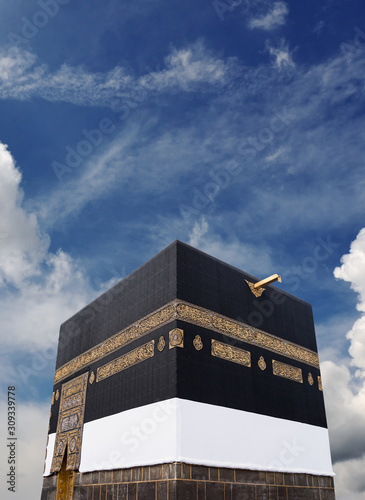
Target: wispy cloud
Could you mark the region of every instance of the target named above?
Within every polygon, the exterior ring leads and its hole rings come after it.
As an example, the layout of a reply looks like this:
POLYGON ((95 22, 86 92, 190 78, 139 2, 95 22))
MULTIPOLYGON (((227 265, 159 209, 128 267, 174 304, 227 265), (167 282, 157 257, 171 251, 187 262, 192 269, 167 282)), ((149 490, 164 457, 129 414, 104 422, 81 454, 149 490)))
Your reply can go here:
POLYGON ((270 163, 275 161, 279 158, 285 157, 285 155, 288 151, 288 149, 286 147, 282 146, 280 146, 275 152, 271 154, 266 157, 266 161, 270 163))
POLYGON ((81 66, 73 67, 64 63, 59 69, 53 72, 45 65, 41 63, 33 53, 19 48, 12 47, 0 52, 0 99, 29 99, 33 97, 39 97, 49 101, 62 102, 68 102, 82 106, 110 106, 114 99, 129 99, 132 94, 142 93, 149 94, 159 92, 169 92, 179 90, 185 92, 193 92, 197 91, 210 92, 216 88, 226 84, 235 65, 234 59, 224 60, 216 56, 206 49, 201 40, 180 49, 173 48, 166 57, 162 69, 155 70, 146 67, 146 73, 139 75, 135 74, 123 67, 117 66, 105 73, 91 73, 81 66))
POLYGON ((292 53, 289 49, 288 44, 282 39, 280 43, 277 47, 273 47, 270 42, 266 42, 266 48, 271 56, 273 56, 274 61, 276 66, 280 69, 283 67, 294 67, 295 65, 292 57, 292 53))
POLYGON ((253 244, 241 242, 235 235, 223 236, 217 232, 213 227, 212 230, 202 240, 198 242, 197 248, 221 260, 255 275, 258 271, 264 275, 267 272, 274 271, 269 249, 263 246, 259 249, 253 244))
MULTIPOLYGON (((136 200, 149 194, 155 198, 165 199, 170 193, 176 199, 173 194, 179 187, 180 177, 194 173, 197 177, 203 174, 196 169, 204 162, 214 161, 214 155, 211 150, 211 138, 200 131, 198 126, 177 127, 167 132, 163 126, 160 130, 158 117, 151 119, 145 118, 146 114, 142 113, 142 117, 132 117, 128 119, 128 127, 117 130, 109 137, 77 168, 71 169, 62 176, 62 182, 56 183, 46 196, 41 196, 28 202, 29 207, 36 213, 43 227, 52 227, 55 222, 59 223, 80 212, 90 203, 106 196, 115 194, 117 190, 122 194, 126 202, 136 200)), ((65 163, 61 157, 59 161, 65 163)))
POLYGON ((365 155, 361 124, 356 117, 357 104, 363 101, 362 87, 365 83, 364 75, 365 61, 360 52, 349 60, 340 52, 329 61, 306 68, 300 66, 288 76, 284 71, 273 72, 269 65, 263 65, 259 68, 238 69, 228 93, 214 95, 203 109, 192 109, 193 121, 176 125, 172 120, 170 130, 165 129, 157 113, 151 121, 148 113, 128 118, 128 128, 115 132, 79 167, 65 176, 62 184, 57 184, 48 197, 36 200, 34 209, 44 224, 52 225, 54 221, 71 216, 81 210, 90 202, 118 189, 127 199, 132 196, 136 200, 147 193, 157 196, 156 203, 170 201, 178 207, 182 202, 192 205, 195 189, 204 190, 206 184, 214 180, 209 172, 224 169, 227 162, 233 159, 238 162, 242 173, 231 178, 229 186, 219 190, 214 202, 209 204, 209 210, 223 199, 232 200, 221 208, 232 225, 236 228, 239 220, 244 220, 252 232, 257 223, 246 219, 247 213, 254 213, 259 205, 269 216, 262 222, 264 230, 271 234, 281 232, 286 227, 316 228, 339 227, 351 218, 355 220, 365 208, 362 151, 365 155), (237 109, 245 110, 245 121, 237 119, 237 109), (252 106, 252 95, 259 95, 261 99, 252 106), (269 126, 273 123, 281 129, 273 133, 269 126), (327 112, 329 104, 337 109, 335 114, 327 112), (243 199, 237 188, 244 189, 247 194, 243 199), (268 167, 278 163, 277 169, 268 167), (189 184, 180 181, 189 178, 189 184), (230 216, 232 202, 235 208, 230 216), (318 218, 319 203, 321 214, 318 218))
POLYGON ((255 275, 258 272, 263 274, 273 272, 273 264, 269 247, 263 243, 260 247, 247 240, 241 241, 235 231, 228 231, 229 225, 224 216, 203 216, 199 219, 195 221, 191 231, 188 233, 187 243, 192 245, 209 254, 240 269, 255 275))
POLYGON ((118 188, 132 176, 135 162, 131 154, 131 148, 135 146, 140 128, 131 124, 130 128, 120 132, 85 161, 80 170, 74 170, 64 175, 62 183, 56 185, 55 189, 45 197, 39 197, 28 204, 37 212, 43 227, 52 227, 56 220, 60 221, 76 215, 90 202, 101 198, 118 188))
POLYGON ((160 71, 154 71, 149 74, 138 79, 138 84, 145 88, 155 89, 161 91, 165 89, 179 89, 185 91, 193 91, 195 85, 207 84, 209 87, 220 86, 227 83, 231 72, 235 65, 234 59, 232 58, 225 60, 218 57, 206 49, 203 42, 200 40, 186 48, 178 49, 173 49, 171 53, 165 58, 165 68, 160 71))
POLYGON ((198 247, 201 239, 204 235, 208 232, 209 226, 204 216, 202 216, 200 221, 195 222, 194 226, 189 236, 189 244, 195 247, 198 247))
POLYGON ((264 15, 255 18, 251 18, 248 24, 251 29, 255 29, 256 28, 265 30, 270 31, 276 28, 285 24, 287 16, 289 11, 287 6, 285 2, 281 1, 274 3, 271 7, 270 11, 264 15))
MULTIPOLYGON (((363 170, 361 126, 357 119, 346 120, 363 99, 362 93, 364 61, 360 53, 349 58, 340 53, 329 61, 308 68, 299 66, 289 79, 265 66, 255 69, 238 70, 235 81, 227 96, 216 94, 203 110, 194 112, 194 123, 172 126, 170 131, 158 126, 158 118, 148 124, 145 115, 129 119, 128 128, 118 131, 77 169, 66 176, 63 183, 56 183, 49 195, 27 203, 28 211, 21 210, 17 217, 24 222, 24 229, 18 234, 19 243, 11 255, 18 255, 21 263, 10 268, 10 260, 5 258, 7 275, 16 279, 15 272, 23 268, 21 280, 30 264, 28 276, 33 276, 46 265, 51 272, 52 264, 47 265, 49 238, 44 229, 76 214, 90 203, 118 190, 122 198, 136 203, 147 194, 154 199, 157 221, 159 213, 165 213, 167 201, 177 215, 179 203, 192 203, 195 188, 204 191, 205 184, 214 182, 210 172, 224 168, 225 163, 235 158, 241 168, 241 173, 233 178, 225 189, 220 189, 213 203, 199 213, 209 223, 209 230, 200 239, 200 244, 209 254, 212 247, 224 260, 223 245, 216 245, 227 225, 238 234, 244 233, 249 240, 257 229, 257 218, 248 214, 268 214, 260 220, 261 232, 272 236, 290 228, 319 230, 329 227, 340 227, 350 218, 356 220, 365 208, 363 193, 364 182, 361 174, 363 170), (293 126, 286 126, 268 142, 260 142, 277 113, 291 116, 293 126), (251 161, 240 154, 239 144, 251 137, 247 145, 255 155, 251 161), (235 119, 237 108, 248 110, 244 122, 235 119), (251 112, 251 95, 260 94, 260 101, 251 112), (336 118, 327 112, 328 103, 337 108, 336 118), (356 98, 345 110, 341 104, 348 101, 349 96, 356 98), (21 238, 26 239, 23 252, 18 254, 21 238), (248 144, 256 140, 258 149, 248 144), (320 182, 325 175, 331 182, 320 182), (279 163, 278 169, 267 167, 279 163), (222 219, 215 212, 217 205, 222 219), (214 241, 210 239, 210 234, 216 234, 214 241), (295 189, 299 182, 301 190, 295 189), (184 182, 189 177, 189 186, 184 182)), ((180 224, 172 224, 179 229, 165 237, 166 244, 183 234, 194 237, 194 225, 199 218, 188 224, 181 217, 180 224)), ((6 205, 11 221, 16 216, 22 195, 18 180, 11 201, 6 205)), ((0 227, 2 235, 9 234, 11 242, 14 227, 21 227, 20 222, 0 227)), ((226 254, 234 259, 247 270, 247 261, 240 260, 238 251, 226 254)), ((240 241, 230 237, 230 248, 240 248, 240 241)), ((4 253, 9 243, 8 236, 0 239, 4 253)), ((182 65, 192 56, 175 55, 182 65)), ((17 176, 13 160, 9 159, 13 176, 17 176)), ((11 190, 5 189, 3 200, 10 196, 11 190)), ((255 257, 255 251, 250 249, 245 255, 255 257)), ((270 263, 265 261, 265 267, 270 269, 270 263)), ((222 66, 227 67, 227 61, 223 60, 222 66)))

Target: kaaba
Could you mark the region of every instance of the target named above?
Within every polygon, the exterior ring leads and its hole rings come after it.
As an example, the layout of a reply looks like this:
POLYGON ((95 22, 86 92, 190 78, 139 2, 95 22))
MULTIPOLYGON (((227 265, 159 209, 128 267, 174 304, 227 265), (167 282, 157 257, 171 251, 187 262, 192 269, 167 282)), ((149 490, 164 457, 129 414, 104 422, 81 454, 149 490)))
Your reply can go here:
POLYGON ((41 500, 211 500, 335 500, 333 473, 313 317, 311 305, 271 285, 254 289, 259 279, 176 240, 169 246, 61 325, 52 398, 41 500))

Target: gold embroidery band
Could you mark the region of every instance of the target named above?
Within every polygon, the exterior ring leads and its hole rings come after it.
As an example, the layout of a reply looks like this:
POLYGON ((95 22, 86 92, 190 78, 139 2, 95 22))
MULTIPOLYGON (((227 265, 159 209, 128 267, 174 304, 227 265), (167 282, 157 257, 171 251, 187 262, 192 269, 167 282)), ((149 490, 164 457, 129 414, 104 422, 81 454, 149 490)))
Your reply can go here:
POLYGON ((278 376, 292 380, 301 383, 303 383, 302 371, 300 368, 289 365, 286 364, 275 360, 272 361, 273 369, 273 374, 278 376))
POLYGON ((65 364, 56 371, 54 383, 58 382, 97 361, 153 331, 159 327, 178 319, 195 325, 204 327, 238 340, 254 345, 314 367, 319 368, 318 353, 270 334, 248 325, 200 307, 179 300, 175 300, 117 333, 105 341, 92 348, 65 364))
POLYGON ((251 352, 231 346, 212 339, 211 350, 211 354, 216 357, 236 363, 247 367, 251 367, 251 352))
POLYGON ((54 450, 51 468, 51 473, 60 471, 64 458, 65 453, 67 453, 66 470, 77 470, 80 462, 81 447, 86 396, 87 383, 89 373, 84 374, 62 385, 60 405, 54 450))
POLYGON ((112 361, 98 368, 97 370, 96 383, 109 377, 141 362, 149 358, 154 356, 154 340, 153 340, 135 349, 112 361))
POLYGON ((208 310, 180 301, 176 304, 177 318, 195 325, 204 327, 217 332, 259 347, 309 365, 319 368, 319 361, 317 353, 308 349, 247 325, 208 310))
POLYGON ((147 334, 159 327, 169 323, 176 318, 176 307, 174 303, 170 303, 142 319, 134 323, 123 330, 115 334, 104 342, 99 344, 73 359, 58 369, 55 374, 54 384, 58 382, 92 363, 96 362, 110 354, 127 345, 147 334))

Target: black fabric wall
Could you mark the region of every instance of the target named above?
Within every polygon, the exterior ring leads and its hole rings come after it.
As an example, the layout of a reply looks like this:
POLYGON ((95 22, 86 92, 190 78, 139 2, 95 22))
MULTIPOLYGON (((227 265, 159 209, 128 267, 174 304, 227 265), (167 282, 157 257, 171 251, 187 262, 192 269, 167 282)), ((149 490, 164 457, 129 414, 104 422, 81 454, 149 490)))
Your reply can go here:
MULTIPOLYGON (((61 390, 62 384, 78 375, 87 371, 96 373, 96 368, 155 338, 155 356, 97 383, 88 384, 84 422, 90 421, 129 409, 175 397, 233 408, 325 427, 326 421, 322 392, 318 390, 317 378, 319 370, 304 364, 190 324, 175 320, 114 353, 85 368, 54 386, 54 391, 61 390), (211 338, 251 351, 253 366, 249 368, 211 356, 211 338), (302 369, 304 382, 300 383, 272 375, 272 358, 302 369), (168 332, 176 327, 184 329, 184 348, 168 349, 168 332), (193 347, 194 335, 201 335, 204 346, 200 352, 193 347), (157 350, 158 337, 165 336, 166 346, 162 353, 157 350), (267 366, 265 371, 260 370, 257 363, 260 356, 264 356, 267 366), (310 371, 315 382, 311 387, 307 380, 310 371)), ((63 324, 60 333, 57 368, 136 321, 176 298, 186 301, 260 328, 265 331, 317 351, 311 308, 309 304, 269 286, 260 298, 255 298, 244 280, 258 281, 245 273, 177 241, 63 324)), ((59 399, 52 408, 50 433, 56 432, 59 404, 59 399)))
POLYGON ((175 242, 117 284, 68 320, 62 324, 60 330, 56 369, 136 321, 176 298, 176 251, 177 243, 175 242))
MULTIPOLYGON (((177 244, 177 297, 181 299, 222 314, 251 325, 267 332, 315 351, 317 350, 311 305, 272 286, 267 286, 261 297, 257 298, 251 292, 245 280, 255 283, 267 276, 262 276, 258 279, 186 245, 177 244)), ((281 287, 285 290, 285 282, 281 287)))
POLYGON ((246 323, 315 351, 317 350, 311 305, 273 287, 269 286, 260 298, 254 297, 244 279, 255 282, 255 278, 181 242, 176 241, 67 321, 61 325, 56 368, 60 367, 75 357, 175 298, 184 300, 246 323), (272 301, 273 293, 277 296, 272 301))

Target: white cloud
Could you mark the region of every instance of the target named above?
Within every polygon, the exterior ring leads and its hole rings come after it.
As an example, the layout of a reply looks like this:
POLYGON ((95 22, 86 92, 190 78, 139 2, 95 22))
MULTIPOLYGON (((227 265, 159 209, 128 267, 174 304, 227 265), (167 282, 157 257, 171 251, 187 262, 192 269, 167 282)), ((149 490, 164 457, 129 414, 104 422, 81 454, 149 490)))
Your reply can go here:
POLYGON ((7 52, 3 50, 0 53, 0 77, 4 86, 8 86, 11 80, 18 78, 18 79, 23 77, 24 73, 32 68, 36 61, 36 56, 29 52, 25 51, 21 51, 15 48, 10 48, 7 52))
POLYGON ((76 262, 73 262, 70 256, 60 250, 55 254, 48 254, 41 272, 36 276, 28 276, 16 290, 7 290, 3 292, 0 307, 0 321, 2 346, 30 352, 35 349, 46 349, 50 346, 54 348, 58 337, 59 325, 80 308, 94 295, 88 285, 87 280, 76 262))
POLYGON ((57 338, 60 323, 84 304, 93 294, 87 279, 78 263, 60 249, 55 254, 49 251, 50 236, 41 231, 36 214, 27 211, 22 205, 23 193, 20 186, 21 174, 6 146, 0 143, 0 208, 1 214, 0 225, 3 237, 0 241, 0 292, 1 296, 0 307, 0 326, 2 347, 25 351, 30 348, 46 348, 54 343, 57 338))
MULTIPOLYGON (((357 313, 346 316, 342 314, 334 314, 323 323, 316 323, 316 332, 320 361, 330 360, 339 366, 343 365, 350 368, 350 359, 348 355, 348 341, 344 334, 346 332, 350 330, 356 319, 357 313)), ((333 279, 329 279, 327 289, 328 291, 333 290, 333 279)), ((315 282, 313 286, 320 286, 319 282, 315 282)))
POLYGON ((289 49, 288 46, 283 39, 278 47, 272 47, 269 42, 265 45, 270 54, 274 59, 275 65, 280 69, 283 67, 295 67, 295 64, 292 58, 292 54, 289 49))
POLYGON ((189 235, 189 244, 195 247, 198 247, 201 239, 208 231, 209 230, 209 226, 204 216, 202 216, 200 221, 195 222, 194 226, 190 234, 189 235))
MULTIPOLYGON (((78 213, 89 203, 111 193, 117 189, 123 192, 125 196, 135 198, 143 194, 164 196, 178 187, 181 191, 180 175, 186 175, 192 172, 197 179, 204 174, 200 168, 203 162, 212 162, 217 158, 212 148, 214 137, 210 134, 205 135, 204 124, 197 123, 192 126, 175 128, 171 131, 164 130, 160 135, 153 134, 153 140, 150 140, 151 131, 156 129, 157 119, 147 120, 142 124, 132 113, 128 120, 128 126, 118 131, 116 122, 114 132, 105 138, 98 148, 93 148, 89 157, 85 157, 80 165, 72 169, 68 167, 64 158, 55 158, 56 162, 64 164, 69 169, 60 175, 61 180, 46 197, 40 197, 27 203, 37 214, 43 227, 48 227, 78 213)), ((225 147, 232 143, 232 139, 228 137, 224 143, 225 147)), ((74 143, 69 145, 73 150, 77 149, 76 138, 74 143)), ((190 186, 189 200, 194 194, 190 186)), ((217 133, 221 138, 222 132, 217 127, 217 133)))
POLYGON ((23 194, 20 188, 21 172, 16 168, 14 160, 4 144, 0 144, 0 231, 2 236, 0 240, 0 286, 6 283, 18 285, 28 276, 39 274, 39 264, 45 257, 49 243, 48 237, 41 233, 35 214, 25 212, 21 206, 23 194))
POLYGON ((273 162, 279 158, 285 157, 287 152, 288 152, 288 148, 284 147, 285 146, 280 146, 275 152, 270 155, 266 156, 265 160, 268 162, 273 162))
POLYGON ((363 479, 363 468, 365 460, 365 386, 359 387, 346 366, 340 366, 331 361, 321 363, 321 371, 323 379, 325 401, 330 435, 331 451, 334 463, 336 495, 337 500, 347 500, 351 498, 362 498, 365 491, 365 485, 363 479))
POLYGON ((56 220, 60 220, 76 214, 91 201, 97 199, 110 192, 130 177, 133 172, 134 160, 130 157, 129 148, 136 143, 139 129, 131 125, 116 136, 111 136, 97 149, 93 149, 89 157, 84 159, 84 163, 73 169, 69 167, 63 158, 57 159, 67 170, 59 169, 58 175, 62 182, 57 184, 53 192, 46 197, 33 200, 32 205, 36 211, 44 227, 51 227, 56 220))
POLYGON ((343 256, 341 260, 342 265, 334 270, 335 277, 351 283, 351 288, 359 294, 359 301, 357 308, 360 312, 365 312, 365 227, 358 234, 355 240, 351 244, 350 249, 350 253, 343 256))
POLYGON ((188 91, 193 89, 195 84, 205 83, 210 87, 216 84, 221 85, 225 83, 231 68, 234 63, 232 59, 224 60, 216 57, 206 49, 200 40, 186 48, 178 50, 174 48, 171 53, 165 59, 165 69, 157 72, 151 72, 148 76, 143 76, 139 79, 139 83, 142 87, 162 90, 166 88, 172 88, 176 87, 182 90, 188 91))
MULTIPOLYGON (((250 195, 239 201, 234 210, 239 212, 240 220, 257 211, 257 205, 268 215, 262 222, 265 233, 276 233, 293 226, 318 228, 339 227, 365 210, 363 167, 362 162, 365 141, 361 134, 362 124, 356 117, 351 118, 352 108, 356 114, 356 102, 361 102, 365 61, 363 57, 354 55, 349 65, 346 58, 340 53, 333 59, 311 67, 300 67, 291 74, 290 83, 283 72, 275 72, 267 65, 255 70, 249 69, 234 81, 241 85, 229 92, 223 108, 221 95, 215 97, 203 113, 194 113, 194 125, 190 124, 156 134, 150 139, 150 128, 159 129, 158 117, 153 123, 141 125, 141 120, 134 115, 128 118, 128 127, 106 138, 101 146, 77 168, 65 175, 63 184, 59 184, 47 200, 38 200, 36 213, 41 214, 42 224, 49 224, 76 213, 90 202, 118 187, 126 196, 150 193, 163 193, 165 200, 181 181, 181 175, 194 174, 191 185, 201 190, 211 178, 207 170, 223 165, 227 158, 236 158, 242 167, 242 173, 232 178, 228 188, 220 190, 216 198, 217 203, 240 184, 247 186, 247 176, 251 183, 250 195), (238 151, 238 145, 249 137, 255 137, 258 147, 249 149, 256 155, 252 162, 247 162, 238 151), (239 98, 247 110, 244 121, 231 120, 239 98), (270 144, 263 141, 273 119, 280 128, 279 132, 273 132, 270 144), (295 189, 296 179, 303 173, 309 181, 308 188, 295 189), (251 109, 251 95, 260 95, 260 103, 251 109), (336 114, 328 114, 326 103, 333 103, 337 110, 336 114), (286 123, 277 121, 278 114, 291 117, 286 123), (268 165, 276 165, 275 160, 279 163, 278 168, 268 169, 268 165), (261 176, 262 169, 266 169, 267 175, 261 176), (288 189, 287 175, 291 177, 288 189), (273 100, 272 94, 281 96, 273 100), (342 116, 346 108, 348 116, 342 116), (348 97, 354 97, 349 104, 348 97)), ((180 197, 175 206, 183 202, 191 206, 194 195, 192 190, 183 192, 185 181, 179 188, 180 197)), ((230 222, 236 225, 233 218, 237 218, 235 212, 230 222)), ((64 163, 64 158, 54 159, 64 163)))
POLYGON ((335 464, 337 496, 340 499, 360 499, 364 495, 365 489, 364 472, 365 457, 365 313, 365 227, 359 233, 351 245, 349 254, 344 255, 341 260, 342 265, 334 270, 335 277, 351 283, 351 288, 358 293, 358 301, 357 309, 364 314, 357 320, 347 335, 350 345, 349 351, 351 358, 351 365, 357 369, 354 376, 347 366, 329 361, 322 363, 321 368, 323 378, 325 399, 330 432, 331 446, 332 453, 335 464))
POLYGON ((261 274, 257 278, 263 278, 278 271, 274 267, 271 257, 270 248, 261 241, 260 246, 256 240, 252 243, 240 240, 238 232, 228 230, 233 226, 231 220, 227 220, 224 214, 207 212, 187 220, 182 217, 171 218, 171 216, 159 216, 158 224, 153 226, 145 224, 142 230, 149 235, 154 245, 146 257, 149 258, 175 240, 178 239, 214 257, 253 275, 261 274))
POLYGON ((322 20, 321 20, 317 22, 313 28, 313 33, 315 33, 317 35, 321 34, 323 31, 325 27, 325 22, 322 20))
POLYGON ((335 480, 336 490, 336 500, 364 500, 365 482, 365 477, 364 473, 365 467, 365 457, 362 458, 355 460, 349 460, 349 461, 336 464, 334 468, 336 475, 335 480))
MULTIPOLYGON (((277 194, 272 197, 272 182, 269 193, 265 192, 265 179, 260 179, 260 203, 264 209, 273 204, 278 216, 273 224, 268 224, 268 231, 282 230, 277 221, 286 219, 288 223, 326 225, 329 220, 338 225, 364 208, 363 179, 356 172, 364 142, 361 136, 361 124, 355 120, 344 120, 339 128, 325 109, 328 103, 338 106, 337 117, 352 105, 339 106, 350 97, 361 99, 360 92, 362 81, 355 85, 364 73, 364 57, 353 55, 350 65, 340 52, 337 57, 313 67, 298 67, 289 82, 280 80, 284 72, 273 72, 269 66, 252 69, 238 69, 235 75, 240 77, 232 80, 229 91, 214 98, 209 110, 204 109, 205 116, 194 115, 195 127, 175 129, 158 137, 153 143, 148 143, 148 130, 142 134, 139 125, 134 129, 128 117, 128 134, 107 137, 99 150, 86 159, 81 166, 65 176, 64 186, 59 186, 48 200, 42 200, 36 209, 41 211, 42 222, 52 224, 58 216, 64 217, 76 213, 90 201, 101 196, 117 186, 123 190, 124 181, 138 178, 138 182, 130 182, 129 189, 158 189, 166 191, 179 179, 179 173, 186 169, 192 170, 200 161, 206 163, 219 162, 228 155, 234 156, 244 167, 245 163, 237 152, 238 141, 248 136, 255 136, 268 127, 277 112, 286 107, 292 117, 289 127, 274 135, 270 150, 264 146, 262 159, 257 149, 255 160, 249 167, 253 175, 277 159, 285 159, 285 165, 269 173, 279 180, 290 174, 294 177, 303 172, 316 182, 310 190, 302 190, 294 195, 289 191, 277 205, 277 194), (247 109, 245 121, 237 125, 233 119, 232 108, 237 109, 237 102, 242 102, 247 109), (256 112, 251 111, 250 97, 259 94, 260 102, 256 112), (341 184, 335 182, 336 176, 341 174, 347 164, 353 167, 341 178, 341 184), (125 151, 138 144, 138 150, 130 155, 125 151), (331 185, 320 181, 327 175, 331 175, 331 185), (148 175, 141 175, 145 170, 144 164, 150 163, 148 175), (321 217, 317 217, 319 199, 321 204, 321 217), (215 101, 221 115, 217 121, 215 101), (299 215, 305 212, 307 216, 306 221, 299 215), (226 98, 224 110, 220 99, 226 98), (349 197, 357 202, 348 204, 349 197), (282 98, 272 100, 273 94, 282 98), (143 135, 143 144, 137 139, 143 135), (322 117, 328 120, 323 124, 322 117)), ((226 68, 226 78, 231 64, 226 60, 215 58, 198 44, 183 49, 172 51, 163 70, 154 72, 157 78, 144 83, 163 89, 169 80, 176 85, 185 85, 187 74, 192 67, 191 82, 206 78, 215 73, 207 69, 200 72, 194 65, 199 60, 204 67, 226 68), (175 74, 171 68, 180 68, 175 74)), ((293 60, 289 50, 283 41, 278 47, 268 49, 280 51, 276 56, 272 53, 275 65, 282 68, 293 60)), ((216 74, 215 82, 223 82, 220 69, 216 74)), ((245 173, 233 179, 235 183, 243 182, 245 173)), ((116 73, 109 81, 114 82, 123 77, 116 73)), ((54 159, 64 163, 64 158, 54 159)), ((116 88, 118 84, 114 83, 110 87, 116 88)), ((80 140, 84 138, 80 132, 80 140)))
POLYGON ((331 448, 333 459, 335 463, 360 458, 365 454, 365 387, 356 385, 356 381, 352 377, 350 370, 345 365, 338 365, 331 361, 326 361, 321 364, 321 368, 324 384, 324 392, 331 439, 331 448))
MULTIPOLYGON (((236 267, 254 275, 260 270, 261 276, 257 276, 258 278, 263 277, 267 273, 274 272, 272 263, 269 251, 262 247, 258 249, 254 244, 242 243, 235 235, 231 235, 227 238, 223 239, 218 233, 217 228, 211 229, 209 233, 204 229, 208 229, 208 223, 206 227, 203 221, 204 238, 194 241, 196 248, 236 267)), ((195 224, 192 232, 190 238, 195 234, 200 234, 201 226, 195 224)))
MULTIPOLYGON (((268 65, 257 70, 248 69, 238 80, 241 86, 230 91, 223 110, 221 96, 215 97, 208 110, 204 107, 204 115, 197 112, 194 116, 194 124, 165 131, 149 141, 150 131, 146 125, 143 130, 134 118, 128 118, 128 133, 116 134, 104 150, 85 160, 85 165, 65 176, 65 185, 58 188, 47 201, 47 208, 42 219, 51 221, 76 212, 88 202, 117 187, 124 190, 127 180, 129 193, 144 192, 173 193, 182 176, 194 171, 194 180, 189 184, 201 190, 210 179, 208 170, 233 157, 242 165, 242 173, 232 178, 228 188, 220 190, 216 198, 217 203, 237 185, 247 186, 247 176, 252 183, 250 191, 253 195, 240 200, 235 209, 240 213, 240 219, 245 217, 244 213, 257 211, 257 205, 268 215, 262 223, 268 233, 282 232, 283 227, 299 226, 316 228, 339 227, 365 210, 363 166, 364 141, 361 122, 355 117, 357 103, 361 101, 365 60, 361 55, 354 57, 349 66, 345 57, 340 52, 335 58, 312 67, 298 67, 288 82, 282 72, 273 72, 268 65), (238 151, 238 145, 249 137, 256 139, 257 147, 244 148, 254 153, 255 159, 249 163, 238 151), (273 132, 270 146, 264 139, 272 120, 281 127, 279 132, 273 132), (239 122, 232 119, 236 107, 247 109, 245 120, 239 122), (308 190, 303 184, 299 190, 295 188, 298 177, 304 174, 309 181, 308 190), (278 159, 279 168, 271 169, 263 178, 261 171, 278 159), (260 95, 260 104, 255 100, 255 110, 251 109, 251 95, 260 95), (276 120, 278 112, 291 118, 286 123, 276 120), (336 114, 328 114, 327 103, 334 103, 336 114), (81 174, 84 168, 90 171, 81 174), (273 100, 272 95, 281 97, 273 100)), ((184 182, 176 206, 181 202, 192 204, 193 192, 183 192, 184 182)))
POLYGON ((147 94, 151 93, 177 90, 189 92, 200 91, 208 92, 218 86, 224 85, 228 80, 228 76, 235 66, 234 59, 224 60, 209 52, 201 41, 179 49, 173 48, 170 53, 165 59, 165 67, 160 70, 152 70, 146 74, 138 76, 118 65, 106 73, 91 73, 81 66, 74 67, 64 64, 55 72, 51 72, 47 66, 39 62, 36 56, 31 52, 18 48, 12 48, 0 51, 0 99, 28 99, 34 97, 39 97, 49 101, 68 102, 83 106, 109 106, 117 99, 127 101, 139 101, 145 99, 147 94))
MULTIPOLYGON (((342 265, 334 270, 335 277, 351 283, 351 287, 359 296, 359 301, 357 305, 358 311, 365 313, 365 228, 363 228, 352 243, 350 249, 350 253, 343 256, 341 260, 342 265)), ((357 375, 365 378, 365 315, 364 313, 355 323, 350 331, 348 332, 347 337, 351 343, 349 351, 352 358, 352 365, 359 368, 357 375)))
POLYGON ((262 16, 255 18, 250 19, 248 24, 251 29, 257 28, 269 31, 274 29, 285 24, 287 16, 289 11, 287 6, 285 2, 281 1, 274 3, 270 11, 266 14, 262 16))

